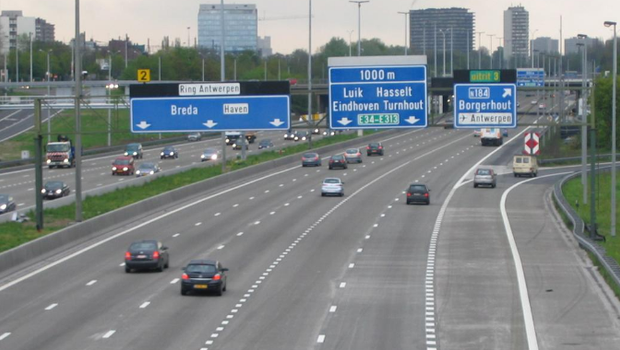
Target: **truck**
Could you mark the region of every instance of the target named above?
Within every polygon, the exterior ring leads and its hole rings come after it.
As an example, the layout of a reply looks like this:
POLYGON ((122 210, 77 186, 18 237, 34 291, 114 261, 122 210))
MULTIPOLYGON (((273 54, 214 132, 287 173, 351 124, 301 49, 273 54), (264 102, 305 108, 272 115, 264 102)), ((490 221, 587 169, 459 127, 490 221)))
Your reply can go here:
POLYGON ((57 142, 48 142, 46 146, 46 163, 50 169, 54 167, 75 167, 75 149, 70 139, 66 136, 62 135, 58 135, 57 142))
POLYGON ((486 129, 482 129, 480 138, 481 140, 481 145, 484 146, 490 145, 499 146, 503 144, 503 136, 501 128, 488 128, 486 129))

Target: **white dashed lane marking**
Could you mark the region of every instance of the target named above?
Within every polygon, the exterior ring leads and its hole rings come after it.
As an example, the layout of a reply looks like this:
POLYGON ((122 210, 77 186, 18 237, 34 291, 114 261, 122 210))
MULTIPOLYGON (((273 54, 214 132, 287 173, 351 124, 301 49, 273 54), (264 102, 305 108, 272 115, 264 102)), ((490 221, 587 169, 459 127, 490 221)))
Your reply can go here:
POLYGON ((317 343, 324 343, 325 339, 325 335, 319 335, 317 339, 317 343))
POLYGON ((54 309, 57 306, 59 305, 56 303, 54 303, 45 308, 46 312, 47 311, 54 309))
POLYGON ((176 233, 171 237, 175 238, 180 236, 180 233, 176 233))
POLYGON ((147 301, 140 305, 140 308, 143 308, 141 309, 145 308, 150 305, 150 302, 147 301))
POLYGON ((0 336, 0 341, 5 339, 6 338, 12 333, 9 332, 7 332, 1 335, 0 336))
POLYGON ((90 286, 94 285, 97 281, 98 280, 92 280, 86 284, 86 286, 90 286))
POLYGON ((106 339, 111 337, 116 331, 115 330, 112 330, 108 331, 108 332, 104 334, 102 338, 106 339))
POLYGON ((170 283, 171 284, 175 284, 181 279, 178 278, 173 279, 170 283))

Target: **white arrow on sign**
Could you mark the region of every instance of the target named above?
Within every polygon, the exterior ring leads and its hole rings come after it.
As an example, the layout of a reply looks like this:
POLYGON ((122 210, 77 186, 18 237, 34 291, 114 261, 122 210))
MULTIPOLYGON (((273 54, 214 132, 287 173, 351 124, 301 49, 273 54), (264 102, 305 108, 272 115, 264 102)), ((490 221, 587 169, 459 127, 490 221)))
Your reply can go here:
POLYGON ((269 123, 271 124, 275 126, 275 127, 279 127, 281 125, 285 123, 285 122, 282 121, 278 118, 275 119, 271 122, 269 123))
POLYGON ((350 120, 346 117, 341 118, 343 119, 337 120, 338 122, 339 123, 345 126, 352 122, 352 120, 350 120))
POLYGON ((411 124, 415 124, 416 122, 420 121, 420 119, 413 117, 415 116, 410 116, 409 118, 405 119, 405 121, 411 124))
POLYGON ((215 123, 213 120, 209 120, 205 123, 202 124, 206 126, 206 127, 211 128, 218 124, 219 123, 215 123))
POLYGON ((138 124, 136 124, 136 126, 144 130, 145 129, 152 125, 150 123, 149 125, 146 121, 142 121, 138 124))
POLYGON ((508 88, 504 88, 504 92, 502 96, 504 98, 506 98, 508 96, 512 96, 512 89, 508 88))

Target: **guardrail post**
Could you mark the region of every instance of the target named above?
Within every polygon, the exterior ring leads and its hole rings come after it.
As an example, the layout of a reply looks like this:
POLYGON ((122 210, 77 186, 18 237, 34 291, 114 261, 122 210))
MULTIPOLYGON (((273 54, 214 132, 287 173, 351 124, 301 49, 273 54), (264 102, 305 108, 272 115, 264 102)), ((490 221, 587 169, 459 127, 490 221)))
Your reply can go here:
POLYGON ((41 100, 38 98, 34 100, 34 123, 35 135, 34 139, 35 153, 35 205, 36 227, 38 231, 43 230, 43 200, 41 191, 43 178, 42 173, 43 162, 42 147, 41 120, 41 100))

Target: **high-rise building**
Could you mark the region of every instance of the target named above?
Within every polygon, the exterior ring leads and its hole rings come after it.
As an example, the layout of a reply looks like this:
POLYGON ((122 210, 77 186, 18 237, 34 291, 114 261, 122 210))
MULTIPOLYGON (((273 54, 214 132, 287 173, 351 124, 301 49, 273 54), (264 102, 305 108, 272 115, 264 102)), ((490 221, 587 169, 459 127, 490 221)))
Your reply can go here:
POLYGON ((588 37, 584 39, 580 39, 576 37, 571 38, 564 39, 564 50, 566 55, 571 54, 578 53, 580 52, 579 48, 577 44, 579 43, 583 44, 585 42, 588 48, 591 48, 594 44, 602 45, 602 42, 596 38, 592 38, 588 37))
POLYGON ((261 56, 264 57, 268 57, 272 55, 273 53, 271 46, 271 38, 270 36, 266 36, 264 37, 258 37, 257 42, 257 49, 261 52, 261 56))
POLYGON ((533 49, 543 53, 555 54, 559 53, 559 40, 548 37, 540 37, 533 40, 531 44, 533 49))
MULTIPOLYGON (((224 11, 224 46, 226 52, 237 52, 247 50, 257 50, 257 27, 258 19, 256 6, 252 4, 225 4, 223 9, 224 11)), ((222 8, 220 4, 201 4, 199 8, 198 19, 198 47, 214 49, 219 50, 221 43, 222 8)))
POLYGON ((35 27, 36 33, 35 40, 50 43, 55 41, 55 25, 47 22, 47 21, 41 18, 36 18, 35 23, 35 27))
POLYGON ((15 48, 19 37, 26 36, 34 41, 55 42, 55 26, 41 18, 29 17, 24 17, 22 11, 2 11, 0 14, 0 50, 3 54, 15 48))
POLYGON ((446 44, 446 52, 450 50, 451 39, 452 40, 453 50, 463 52, 471 51, 474 46, 474 33, 475 31, 474 14, 467 9, 463 8, 430 8, 432 9, 410 10, 410 49, 415 54, 425 54, 430 55, 434 50, 436 45, 439 52, 443 49, 443 41, 445 32, 446 44), (437 43, 434 42, 437 37, 437 43))
POLYGON ((523 6, 517 6, 511 7, 504 11, 504 33, 505 51, 504 58, 509 62, 515 55, 519 61, 519 59, 523 59, 529 57, 529 13, 523 6))

